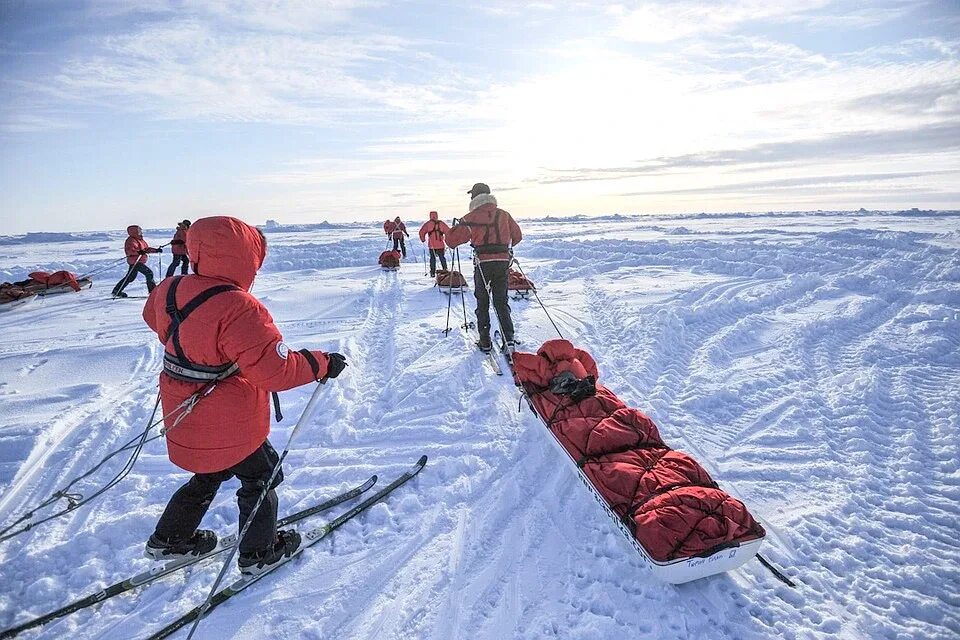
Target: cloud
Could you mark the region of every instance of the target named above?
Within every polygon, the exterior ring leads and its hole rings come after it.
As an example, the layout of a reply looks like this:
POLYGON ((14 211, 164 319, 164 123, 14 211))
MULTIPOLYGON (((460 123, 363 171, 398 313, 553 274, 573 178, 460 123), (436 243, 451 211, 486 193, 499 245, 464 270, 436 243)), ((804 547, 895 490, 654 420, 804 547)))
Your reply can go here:
POLYGON ((772 165, 780 166, 801 163, 847 160, 861 161, 872 158, 888 158, 892 156, 936 154, 960 150, 960 122, 944 122, 916 128, 888 131, 860 131, 807 140, 770 142, 744 147, 653 158, 627 166, 549 170, 549 174, 535 181, 542 184, 589 181, 664 174, 694 169, 721 168, 772 165))
POLYGON ((701 187, 663 190, 650 190, 618 194, 623 196, 678 195, 717 193, 727 193, 742 194, 746 192, 791 189, 809 190, 815 187, 818 191, 824 187, 833 187, 843 185, 873 185, 879 182, 900 182, 911 179, 952 175, 960 175, 960 168, 952 171, 927 171, 905 172, 807 176, 756 181, 745 181, 701 187))
POLYGON ((734 32, 744 25, 763 23, 774 24, 801 23, 811 27, 858 29, 878 26, 903 16, 915 8, 915 4, 905 1, 887 2, 885 6, 863 6, 854 8, 829 0, 794 0, 790 2, 771 2, 764 0, 729 0, 721 4, 691 0, 671 0, 667 1, 648 1, 637 3, 635 8, 628 10, 622 8, 612 14, 619 16, 611 35, 627 41, 659 44, 697 37, 709 37, 734 32))

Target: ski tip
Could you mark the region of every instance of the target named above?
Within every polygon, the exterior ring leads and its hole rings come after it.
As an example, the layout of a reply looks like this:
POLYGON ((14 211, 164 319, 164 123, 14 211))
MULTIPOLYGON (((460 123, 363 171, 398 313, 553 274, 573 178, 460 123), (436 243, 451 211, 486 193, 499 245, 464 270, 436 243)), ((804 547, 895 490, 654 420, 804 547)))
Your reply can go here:
POLYGON ((376 484, 378 480, 378 476, 374 473, 362 486, 364 490, 365 490, 370 488, 376 484))
POLYGON ((423 468, 426 464, 428 459, 427 455, 422 455, 417 462, 415 466, 419 468, 423 468))

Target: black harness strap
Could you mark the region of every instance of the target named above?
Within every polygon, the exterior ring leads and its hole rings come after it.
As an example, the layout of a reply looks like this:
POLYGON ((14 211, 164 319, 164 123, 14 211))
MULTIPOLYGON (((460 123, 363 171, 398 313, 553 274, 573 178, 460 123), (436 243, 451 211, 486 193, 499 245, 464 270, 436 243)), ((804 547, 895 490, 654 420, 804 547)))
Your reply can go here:
POLYGON ((179 338, 179 332, 180 326, 198 307, 211 298, 221 293, 241 290, 236 285, 217 285, 202 292, 191 300, 182 308, 178 308, 176 304, 176 292, 182 276, 177 276, 167 291, 165 309, 171 319, 171 325, 166 342, 172 341, 177 357, 184 363, 190 362, 184 353, 179 338))

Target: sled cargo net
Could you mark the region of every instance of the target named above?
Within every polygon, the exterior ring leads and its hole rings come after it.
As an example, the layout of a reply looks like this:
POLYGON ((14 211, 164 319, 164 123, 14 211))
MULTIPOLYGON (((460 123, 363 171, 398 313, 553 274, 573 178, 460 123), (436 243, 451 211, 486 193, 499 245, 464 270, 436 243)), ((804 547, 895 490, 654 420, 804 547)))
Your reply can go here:
POLYGON ((672 583, 681 583, 733 569, 755 556, 766 533, 741 501, 724 492, 701 465, 688 454, 674 450, 664 443, 654 422, 639 410, 627 406, 610 390, 597 382, 597 365, 591 356, 565 340, 546 341, 537 353, 514 353, 514 372, 517 383, 523 387, 531 407, 552 434, 556 442, 575 464, 581 479, 605 507, 622 532, 645 559, 659 579, 672 583))

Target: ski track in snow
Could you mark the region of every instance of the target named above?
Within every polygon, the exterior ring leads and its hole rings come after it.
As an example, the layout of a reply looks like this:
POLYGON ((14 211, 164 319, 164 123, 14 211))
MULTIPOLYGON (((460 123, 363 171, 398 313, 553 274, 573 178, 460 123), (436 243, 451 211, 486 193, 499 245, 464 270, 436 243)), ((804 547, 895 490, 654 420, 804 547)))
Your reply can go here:
MULTIPOLYGON (((960 216, 948 215, 808 215, 620 218, 529 222, 517 253, 564 336, 595 354, 604 384, 655 419, 667 444, 689 452, 762 520, 770 535, 761 551, 799 584, 789 590, 755 561, 734 572, 675 587, 656 582, 577 479, 508 379, 491 373, 463 330, 459 296, 452 300, 450 335, 444 336, 448 299, 423 277, 418 246, 395 274, 371 266, 382 245, 378 232, 364 228, 271 234, 270 256, 253 290, 269 307, 290 346, 342 351, 350 363, 344 375, 327 385, 316 416, 293 444, 279 491, 282 513, 302 508, 377 473, 383 486, 425 452, 430 462, 418 478, 201 622, 200 637, 275 638, 787 638, 953 638, 960 628, 960 216)), ((141 301, 106 301, 106 291, 125 269, 122 264, 97 279, 93 290, 43 299, 0 315, 0 402, 0 522, 5 523, 142 429, 152 409, 162 349, 140 319, 141 301)), ((139 554, 167 499, 188 476, 169 464, 160 441, 149 443, 130 476, 94 503, 1 545, 0 628, 17 624, 149 566, 139 554)), ((204 598, 219 567, 216 560, 28 633, 23 638, 143 638, 204 598)), ((6 243, 0 273, 12 279, 51 261, 83 271, 108 265, 115 249, 98 234, 88 240, 6 243)), ((533 350, 556 333, 536 301, 511 301, 523 350, 533 350)), ((223 532, 236 528, 235 480, 225 484, 203 524, 223 532)), ((285 420, 273 427, 271 441, 281 449, 312 390, 307 387, 282 394, 285 420)), ((108 479, 123 463, 117 460, 98 477, 108 479)), ((307 528, 334 516, 336 511, 307 521, 307 528)))

